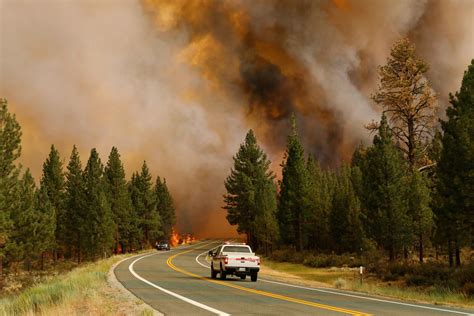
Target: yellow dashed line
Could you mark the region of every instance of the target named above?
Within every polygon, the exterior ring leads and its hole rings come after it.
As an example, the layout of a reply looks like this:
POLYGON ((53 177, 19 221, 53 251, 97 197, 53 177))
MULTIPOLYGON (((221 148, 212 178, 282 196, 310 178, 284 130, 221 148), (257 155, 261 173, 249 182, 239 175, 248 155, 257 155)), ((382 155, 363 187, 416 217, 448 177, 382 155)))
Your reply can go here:
POLYGON ((258 290, 244 287, 226 282, 206 278, 187 271, 177 267, 172 263, 173 259, 183 254, 196 250, 197 249, 192 249, 170 256, 167 260, 167 265, 174 270, 189 276, 209 282, 229 287, 243 291, 255 294, 282 300, 313 307, 328 310, 334 311, 351 315, 356 316, 370 316, 370 314, 332 306, 321 304, 300 299, 294 298, 279 294, 258 290))

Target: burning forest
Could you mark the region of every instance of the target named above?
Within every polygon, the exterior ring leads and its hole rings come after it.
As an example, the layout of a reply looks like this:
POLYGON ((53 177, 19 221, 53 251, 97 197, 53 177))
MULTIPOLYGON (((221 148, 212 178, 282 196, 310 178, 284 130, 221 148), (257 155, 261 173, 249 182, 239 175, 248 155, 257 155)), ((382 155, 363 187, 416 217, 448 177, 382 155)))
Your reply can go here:
POLYGON ((46 157, 50 144, 55 144, 64 158, 75 143, 83 155, 89 148, 96 147, 105 154, 115 144, 121 151, 128 177, 146 158, 154 172, 165 176, 175 199, 178 219, 177 232, 195 232, 197 237, 235 235, 235 228, 228 225, 222 208, 223 180, 230 171, 232 158, 248 129, 252 128, 273 162, 272 169, 279 175, 286 138, 290 129, 290 117, 293 113, 298 121, 303 147, 326 167, 335 167, 348 160, 357 146, 371 141, 364 125, 380 117, 380 109, 369 99, 377 87, 377 66, 384 63, 394 42, 402 37, 410 37, 418 52, 433 68, 425 74, 439 97, 441 116, 447 106, 448 93, 456 90, 465 67, 474 54, 472 35, 473 2, 469 1, 379 1, 371 0, 295 1, 285 0, 263 1, 226 1, 144 0, 110 3, 53 1, 37 4, 26 1, 3 1, 1 5, 1 74, 0 95, 8 99, 12 111, 16 113, 23 129, 23 150, 21 161, 38 177, 41 172, 41 161, 36 157, 46 157))

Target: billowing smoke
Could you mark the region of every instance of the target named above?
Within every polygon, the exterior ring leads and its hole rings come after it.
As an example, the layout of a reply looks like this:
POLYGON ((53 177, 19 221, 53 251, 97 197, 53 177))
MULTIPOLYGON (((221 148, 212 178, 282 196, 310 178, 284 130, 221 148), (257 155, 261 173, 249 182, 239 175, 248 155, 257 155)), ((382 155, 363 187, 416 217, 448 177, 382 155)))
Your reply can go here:
POLYGON ((305 148, 320 159, 324 165, 335 165, 348 158, 356 144, 369 140, 362 125, 380 116, 369 98, 377 85, 376 66, 384 63, 393 41, 407 35, 416 43, 419 53, 432 65, 429 77, 440 96, 441 108, 446 108, 447 93, 458 89, 464 69, 474 55, 473 27, 474 2, 468 0, 450 1, 381 1, 375 0, 293 1, 207 0, 131 1, 62 1, 0 0, 1 41, 0 56, 0 95, 8 98, 12 109, 16 112, 24 131, 22 162, 38 177, 51 142, 58 146, 66 161, 73 144, 78 145, 84 162, 91 147, 97 147, 104 161, 113 144, 119 148, 129 176, 146 159, 154 174, 166 177, 177 202, 180 230, 204 235, 223 236, 235 231, 226 224, 222 207, 223 181, 231 169, 232 157, 249 128, 253 128, 278 170, 288 129, 288 116, 296 114, 305 148))

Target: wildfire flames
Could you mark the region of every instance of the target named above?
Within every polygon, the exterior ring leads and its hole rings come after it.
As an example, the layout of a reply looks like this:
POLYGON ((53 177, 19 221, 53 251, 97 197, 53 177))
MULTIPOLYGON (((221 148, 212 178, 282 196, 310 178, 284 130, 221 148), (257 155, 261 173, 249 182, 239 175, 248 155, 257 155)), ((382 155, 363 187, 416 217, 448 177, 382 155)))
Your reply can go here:
POLYGON ((182 236, 180 236, 177 232, 175 228, 173 228, 170 243, 173 247, 180 245, 187 244, 191 243, 195 241, 195 237, 191 234, 186 234, 182 236))
POLYGON ((172 232, 172 234, 170 242, 171 246, 175 247, 176 246, 179 244, 179 236, 175 229, 173 227, 172 232))
POLYGON ((42 175, 42 158, 47 156, 51 144, 55 145, 66 161, 73 143, 77 145, 83 161, 94 146, 105 159, 112 145, 119 148, 128 178, 146 160, 154 176, 166 177, 175 202, 179 221, 171 241, 175 245, 190 239, 182 232, 193 232, 198 237, 228 237, 237 235, 235 227, 229 225, 222 208, 223 181, 228 176, 234 155, 250 127, 272 162, 272 168, 278 176, 289 127, 289 116, 294 112, 305 152, 315 155, 323 166, 334 166, 350 156, 357 144, 371 141, 363 125, 380 118, 379 108, 374 108, 370 96, 377 87, 377 66, 385 63, 392 44, 401 37, 408 36, 416 46, 417 53, 432 66, 427 75, 443 106, 448 104, 448 93, 457 90, 464 70, 474 54, 472 42, 472 16, 474 1, 465 0, 397 1, 355 0, 191 0, 87 1, 42 1, 40 11, 37 1, 2 1, 0 37, 2 41, 0 64, 0 96, 7 98, 22 127, 22 164, 30 168, 37 179, 42 175))

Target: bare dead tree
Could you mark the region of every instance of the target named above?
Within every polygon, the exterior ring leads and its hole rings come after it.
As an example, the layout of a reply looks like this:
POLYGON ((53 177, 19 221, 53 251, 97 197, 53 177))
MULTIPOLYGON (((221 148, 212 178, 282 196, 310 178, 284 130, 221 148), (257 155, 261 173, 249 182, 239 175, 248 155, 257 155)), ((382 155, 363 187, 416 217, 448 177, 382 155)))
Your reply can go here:
MULTIPOLYGON (((378 72, 381 81, 376 92, 371 98, 381 106, 389 119, 393 134, 400 148, 405 154, 411 169, 414 170, 420 158, 424 157, 428 148, 429 141, 433 136, 437 109, 436 96, 424 74, 428 71, 428 64, 415 54, 415 48, 406 37, 395 43, 387 60, 387 64, 379 67, 378 72)), ((377 126, 373 122, 365 127, 372 129, 377 126)))

